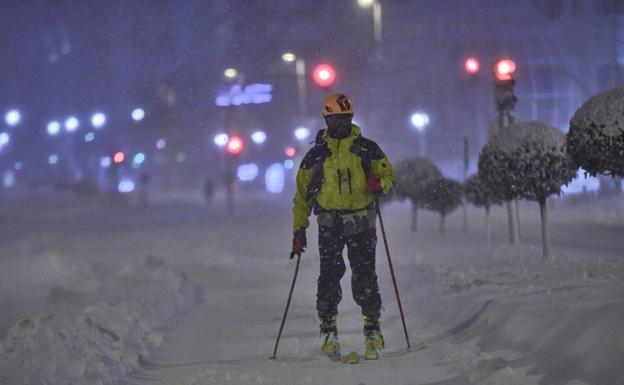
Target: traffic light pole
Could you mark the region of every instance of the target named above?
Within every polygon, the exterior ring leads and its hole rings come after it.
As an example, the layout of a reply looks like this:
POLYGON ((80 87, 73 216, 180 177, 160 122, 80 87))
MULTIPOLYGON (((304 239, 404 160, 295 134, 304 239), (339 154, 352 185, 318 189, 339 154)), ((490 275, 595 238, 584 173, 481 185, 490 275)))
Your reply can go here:
MULTIPOLYGON (((512 60, 506 59, 502 59, 495 65, 494 72, 496 78, 495 83, 495 101, 496 107, 499 112, 499 120, 501 131, 506 131, 506 128, 509 126, 511 118, 509 111, 513 109, 517 100, 513 90, 515 83, 513 76, 516 66, 512 60)), ((519 220, 517 199, 515 198, 507 202, 508 217, 510 236, 510 240, 513 245, 520 245, 519 220)))
MULTIPOLYGON (((516 246, 520 244, 519 224, 518 207, 517 199, 513 197, 513 199, 507 202, 508 220, 509 224, 510 240, 511 243, 516 246)), ((503 130, 509 126, 510 120, 510 116, 508 111, 501 111, 501 125, 503 130)))

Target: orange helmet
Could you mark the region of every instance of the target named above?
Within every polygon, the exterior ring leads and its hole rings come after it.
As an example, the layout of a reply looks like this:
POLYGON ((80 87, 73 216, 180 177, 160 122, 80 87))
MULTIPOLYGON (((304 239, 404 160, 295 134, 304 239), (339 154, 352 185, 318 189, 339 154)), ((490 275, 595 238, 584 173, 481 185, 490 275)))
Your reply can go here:
POLYGON ((341 114, 347 114, 354 115, 353 108, 350 98, 346 95, 341 93, 335 93, 326 97, 323 105, 322 112, 324 117, 341 114))

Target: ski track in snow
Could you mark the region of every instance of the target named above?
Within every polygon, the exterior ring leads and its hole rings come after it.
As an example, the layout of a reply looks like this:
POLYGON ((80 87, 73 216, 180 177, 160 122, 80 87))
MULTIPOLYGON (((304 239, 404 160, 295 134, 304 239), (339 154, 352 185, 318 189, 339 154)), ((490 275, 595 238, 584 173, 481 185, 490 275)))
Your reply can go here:
MULTIPOLYGON (((447 234, 437 234, 438 218, 431 213, 421 213, 419 234, 409 234, 410 210, 398 202, 384 208, 384 216, 413 351, 408 353, 379 233, 377 266, 383 303, 382 327, 387 347, 379 361, 363 361, 358 365, 335 363, 320 354, 315 302, 318 255, 313 219, 308 238, 310 246, 303 257, 295 291, 276 359, 269 361, 292 278, 294 263, 287 258, 290 241, 290 210, 284 203, 241 198, 239 211, 230 219, 218 207, 204 208, 191 204, 160 204, 149 210, 129 209, 93 207, 73 212, 47 209, 36 223, 32 211, 5 210, 15 226, 2 222, 4 241, 12 240, 2 254, 2 314, 3 334, 21 319, 47 313, 72 321, 94 301, 139 303, 154 293, 161 296, 163 311, 145 310, 153 327, 145 330, 151 341, 128 368, 100 378, 103 383, 189 385, 210 384, 499 384, 624 384, 624 371, 619 363, 624 352, 624 299, 621 223, 600 222, 600 205, 577 208, 556 204, 552 211, 553 261, 542 261, 536 209, 529 203, 523 205, 523 245, 516 248, 507 245, 504 210, 494 210, 493 249, 482 247, 482 211, 471 209, 469 234, 461 232, 461 213, 450 215, 447 234), (140 265, 155 262, 188 277, 187 293, 195 292, 197 303, 172 299, 135 271, 140 265), (111 289, 112 277, 127 276, 124 285, 111 289)), ((342 281, 343 295, 338 322, 343 354, 364 349, 359 310, 351 299, 349 271, 342 281)))

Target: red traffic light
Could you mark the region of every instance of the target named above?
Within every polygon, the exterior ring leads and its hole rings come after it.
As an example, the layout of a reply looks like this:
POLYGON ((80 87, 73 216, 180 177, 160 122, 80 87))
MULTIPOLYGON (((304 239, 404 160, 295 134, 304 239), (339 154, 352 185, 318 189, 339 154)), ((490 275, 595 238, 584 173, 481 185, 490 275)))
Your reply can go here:
POLYGON ((227 152, 232 155, 238 155, 243 150, 244 146, 243 140, 239 137, 237 136, 233 136, 229 138, 229 139, 226 146, 227 152))
POLYGON ((464 68, 467 73, 471 75, 476 75, 480 70, 480 63, 478 59, 474 57, 469 57, 465 60, 464 64, 464 68))
POLYGON ((285 155, 292 158, 293 157, 296 155, 296 149, 293 147, 287 147, 284 151, 285 155))
POLYGON ((318 64, 314 69, 312 75, 313 75, 313 79, 318 86, 325 88, 331 87, 334 83, 336 79, 336 74, 335 70, 331 65, 327 64, 318 64))
POLYGON ((119 164, 123 162, 125 158, 125 156, 123 152, 119 151, 120 152, 116 152, 113 157, 113 160, 115 164, 119 164))
POLYGON ((501 59, 495 64, 494 71, 495 77, 500 81, 506 81, 511 80, 516 69, 516 65, 514 61, 509 59, 501 59))

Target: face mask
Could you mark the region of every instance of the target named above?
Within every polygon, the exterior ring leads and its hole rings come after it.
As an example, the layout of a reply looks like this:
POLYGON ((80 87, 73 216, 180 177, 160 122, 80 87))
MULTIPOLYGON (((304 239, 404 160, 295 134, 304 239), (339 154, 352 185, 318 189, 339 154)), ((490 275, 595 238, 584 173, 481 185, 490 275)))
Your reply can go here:
POLYGON ((329 136, 333 138, 340 139, 345 138, 351 134, 351 129, 352 115, 332 115, 325 118, 327 124, 329 136))

